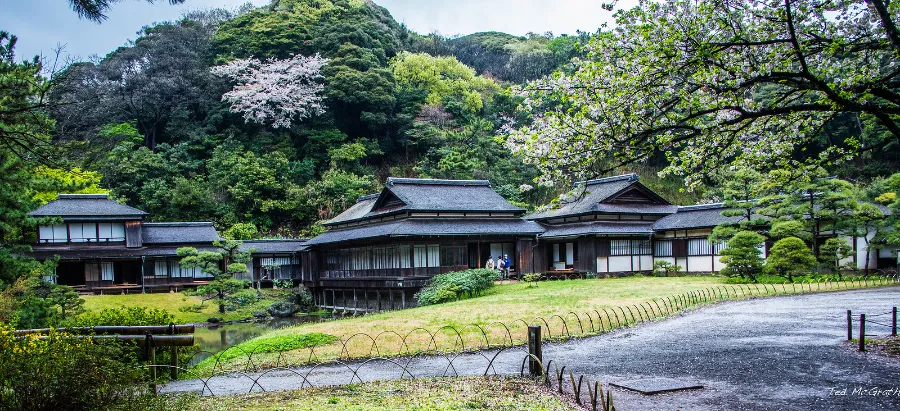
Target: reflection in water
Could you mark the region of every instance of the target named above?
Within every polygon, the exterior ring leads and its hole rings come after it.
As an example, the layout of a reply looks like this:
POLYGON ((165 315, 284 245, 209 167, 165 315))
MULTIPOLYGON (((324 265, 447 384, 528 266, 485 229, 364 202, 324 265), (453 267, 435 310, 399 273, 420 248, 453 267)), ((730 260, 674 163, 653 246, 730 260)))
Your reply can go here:
POLYGON ((190 365, 195 364, 215 353, 259 336, 271 330, 303 323, 323 321, 332 318, 316 315, 307 315, 288 318, 280 318, 265 322, 255 322, 237 323, 206 327, 197 327, 194 333, 195 343, 199 345, 202 352, 195 356, 190 365))

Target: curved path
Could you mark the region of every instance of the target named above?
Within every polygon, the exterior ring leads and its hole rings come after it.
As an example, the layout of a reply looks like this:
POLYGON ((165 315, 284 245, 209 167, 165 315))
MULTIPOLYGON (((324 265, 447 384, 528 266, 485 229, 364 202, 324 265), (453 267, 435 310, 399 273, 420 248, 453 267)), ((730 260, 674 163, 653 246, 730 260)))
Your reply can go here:
MULTIPOLYGON (((857 352, 846 343, 846 310, 876 314, 900 305, 900 287, 887 288, 764 298, 718 304, 672 318, 598 336, 544 346, 544 358, 606 386, 610 382, 641 378, 666 377, 703 385, 705 389, 648 396, 613 388, 613 399, 620 410, 795 410, 900 410, 900 361, 857 352)), ((215 395, 253 391, 294 389, 302 385, 327 385, 415 376, 482 375, 492 359, 490 374, 518 375, 525 355, 520 347, 499 352, 495 350, 452 357, 435 356, 367 361, 315 367, 302 367, 256 374, 215 377, 206 382, 215 395)), ((162 392, 199 391, 205 387, 198 379, 174 382, 162 388, 162 392)), ((885 327, 875 327, 869 333, 884 334, 889 332, 885 327)))

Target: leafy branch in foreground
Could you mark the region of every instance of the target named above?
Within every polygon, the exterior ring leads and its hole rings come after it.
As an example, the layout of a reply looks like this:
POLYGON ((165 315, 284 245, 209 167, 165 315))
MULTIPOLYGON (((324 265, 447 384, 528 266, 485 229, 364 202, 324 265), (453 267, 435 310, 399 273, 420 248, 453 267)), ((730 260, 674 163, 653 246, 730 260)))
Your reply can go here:
POLYGON ((879 0, 861 1, 760 0, 745 2, 724 2, 713 0, 673 0, 662 2, 642 2, 637 8, 617 13, 617 25, 612 31, 597 33, 586 46, 587 58, 574 60, 576 71, 571 74, 558 73, 514 90, 525 99, 520 109, 534 117, 529 125, 509 131, 508 146, 543 169, 542 183, 601 175, 664 152, 670 162, 663 174, 684 175, 690 188, 729 162, 758 169, 795 168, 838 161, 900 141, 900 66, 896 65, 900 42, 896 27, 900 5, 879 0), (829 144, 813 155, 817 134, 843 116, 852 116, 860 126, 839 144, 829 144), (863 133, 863 125, 874 126, 874 131, 863 133))

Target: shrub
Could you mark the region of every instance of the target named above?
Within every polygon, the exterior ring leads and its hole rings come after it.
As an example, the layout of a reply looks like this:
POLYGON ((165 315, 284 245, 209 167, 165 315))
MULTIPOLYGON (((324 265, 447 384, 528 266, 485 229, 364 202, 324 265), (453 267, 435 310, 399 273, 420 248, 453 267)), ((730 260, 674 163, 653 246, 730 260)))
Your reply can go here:
POLYGON ((158 309, 149 309, 145 307, 137 306, 112 309, 112 308, 104 309, 98 312, 88 312, 76 317, 67 324, 71 326, 134 326, 157 325, 167 325, 174 322, 174 316, 168 312, 158 309))
POLYGON ((185 312, 198 313, 202 311, 204 307, 200 304, 191 304, 193 305, 188 305, 180 307, 179 306, 179 311, 181 312, 185 312))
POLYGON ((727 265, 722 271, 723 274, 729 276, 735 276, 755 281, 755 277, 761 270, 764 264, 760 248, 766 239, 761 235, 751 231, 741 231, 734 235, 727 243, 725 248, 720 252, 721 256, 720 261, 727 265))
POLYGON ((531 273, 522 276, 521 281, 524 282, 528 283, 535 282, 539 281, 541 278, 541 274, 537 273, 531 273))
POLYGON ((812 252, 801 239, 794 237, 788 237, 778 241, 774 244, 766 261, 766 267, 771 273, 782 276, 787 277, 788 281, 793 281, 793 276, 798 275, 808 274, 812 267, 816 264, 816 260, 812 252))
POLYGON ((288 289, 293 287, 293 281, 291 280, 274 280, 273 283, 273 287, 279 289, 288 289))
POLYGON ((253 290, 243 290, 225 297, 225 299, 231 306, 238 307, 249 305, 258 302, 260 298, 257 292, 253 290))
POLYGON ((111 340, 78 339, 61 333, 51 332, 46 340, 39 340, 35 337, 15 338, 9 328, 0 323, 0 383, 0 410, 53 410, 146 409, 157 401, 143 384, 145 372, 138 367, 139 363, 133 349, 111 340))
POLYGON ((666 261, 655 261, 653 267, 653 275, 658 276, 676 276, 682 269, 682 267, 670 262, 666 261))
POLYGON ((455 300, 465 295, 471 297, 479 295, 493 286, 498 277, 497 271, 489 269, 470 269, 438 275, 434 277, 429 281, 428 285, 419 292, 416 297, 420 305, 431 305, 455 300))

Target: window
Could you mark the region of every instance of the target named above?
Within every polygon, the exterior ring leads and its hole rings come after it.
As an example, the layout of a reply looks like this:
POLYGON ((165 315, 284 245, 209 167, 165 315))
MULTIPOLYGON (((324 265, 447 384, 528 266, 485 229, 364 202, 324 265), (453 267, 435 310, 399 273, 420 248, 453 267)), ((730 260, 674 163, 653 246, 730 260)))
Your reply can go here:
POLYGON ((101 262, 101 281, 114 281, 114 264, 111 262, 101 262))
POLYGON ((97 242, 97 223, 70 223, 69 226, 70 241, 75 242, 97 242))
POLYGON ((400 257, 400 268, 411 268, 411 254, 412 246, 408 245, 399 245, 400 257))
POLYGON ((99 281, 100 275, 100 268, 99 264, 95 263, 85 263, 85 280, 88 282, 94 282, 99 281))
POLYGON ((713 245, 713 249, 714 255, 720 255, 720 252, 725 248, 727 244, 724 242, 720 242, 713 245))
POLYGON ((125 230, 124 223, 98 223, 98 240, 102 242, 121 241, 125 241, 125 230))
POLYGON ((631 240, 632 255, 651 255, 651 242, 648 240, 631 240))
POLYGON ((673 256, 673 252, 672 248, 673 242, 670 240, 656 240, 654 246, 655 246, 654 255, 658 257, 669 257, 673 256))
POLYGON ((427 247, 424 245, 415 245, 413 248, 413 266, 417 268, 422 267, 427 267, 427 247))
POLYGON ((174 278, 180 278, 184 277, 184 273, 182 272, 182 268, 178 260, 168 260, 169 277, 174 278))
POLYGON ((706 238, 699 238, 695 239, 688 239, 688 255, 691 256, 714 255, 712 254, 713 248, 709 243, 706 238))
POLYGON ((434 244, 432 245, 428 245, 428 267, 441 267, 440 253, 440 249, 439 245, 434 244))
MULTIPOLYGON (((290 279, 291 277, 292 266, 290 257, 262 257, 260 261, 261 270, 264 277, 271 279, 290 279)), ((194 276, 195 277, 203 276, 204 275, 200 272, 195 271, 194 276)))
POLYGON ((154 264, 154 275, 160 277, 168 277, 168 268, 166 260, 157 260, 154 264))
POLYGON ((610 240, 610 256, 618 256, 631 255, 631 240, 610 240))
POLYGON ((46 226, 39 226, 39 232, 40 242, 52 243, 67 242, 68 240, 68 234, 66 224, 58 224, 60 225, 46 226))

